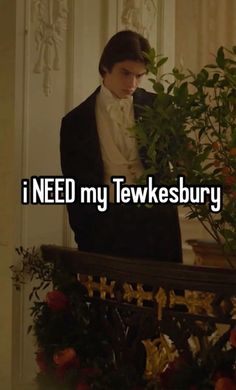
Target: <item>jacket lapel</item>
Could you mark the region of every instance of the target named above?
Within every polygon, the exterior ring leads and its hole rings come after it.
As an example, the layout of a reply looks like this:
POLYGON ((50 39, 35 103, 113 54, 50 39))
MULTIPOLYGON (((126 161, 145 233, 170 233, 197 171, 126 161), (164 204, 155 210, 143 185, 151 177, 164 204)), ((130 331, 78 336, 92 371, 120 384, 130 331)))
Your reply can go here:
POLYGON ((89 152, 94 163, 94 176, 98 182, 102 176, 103 178, 104 172, 104 168, 101 151, 96 121, 96 116, 95 112, 96 104, 96 97, 100 90, 100 85, 88 98, 85 102, 84 109, 84 131, 86 132, 85 136, 87 141, 89 145, 89 152))
MULTIPOLYGON (((155 95, 144 90, 145 89, 138 88, 133 95, 134 109, 135 122, 136 122, 142 119, 142 115, 143 107, 146 106, 152 106, 155 95)), ((146 147, 142 146, 143 147, 139 147, 139 155, 144 168, 148 168, 147 159, 148 161, 147 155, 147 151, 146 147)))
POLYGON ((142 111, 144 106, 152 106, 155 96, 153 93, 148 92, 145 90, 141 88, 138 88, 133 95, 134 108, 134 112, 135 118, 136 121, 142 118, 142 111))

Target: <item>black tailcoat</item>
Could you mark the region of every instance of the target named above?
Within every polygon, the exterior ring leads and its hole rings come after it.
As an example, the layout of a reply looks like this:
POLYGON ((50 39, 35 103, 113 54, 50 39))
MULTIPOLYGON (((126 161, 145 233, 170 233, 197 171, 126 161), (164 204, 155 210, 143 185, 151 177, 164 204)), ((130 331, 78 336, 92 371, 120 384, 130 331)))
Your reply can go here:
MULTIPOLYGON (((181 261, 182 257, 179 223, 176 207, 172 205, 156 205, 149 209, 144 206, 111 204, 106 212, 98 212, 96 205, 80 205, 76 203, 67 205, 70 224, 75 234, 75 238, 80 250, 106 253, 114 255, 130 257, 148 257, 166 261, 181 261)), ((99 86, 95 92, 82 103, 63 118, 61 128, 61 165, 64 176, 75 178, 80 185, 91 186, 103 185, 104 170, 96 123, 95 111, 96 97, 100 89, 99 86)), ((133 95, 135 119, 137 120, 141 114, 142 106, 152 105, 154 95, 142 89, 137 89, 133 95)), ((140 155, 142 162, 144 156, 140 155)))

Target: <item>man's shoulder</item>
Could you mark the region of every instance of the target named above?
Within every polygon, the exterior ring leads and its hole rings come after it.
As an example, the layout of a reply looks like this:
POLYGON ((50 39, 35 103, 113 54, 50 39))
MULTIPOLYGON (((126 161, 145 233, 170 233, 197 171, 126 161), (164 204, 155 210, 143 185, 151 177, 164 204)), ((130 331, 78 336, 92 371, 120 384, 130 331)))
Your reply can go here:
POLYGON ((155 93, 145 90, 147 89, 142 88, 138 87, 140 88, 137 88, 134 94, 136 95, 137 94, 140 96, 145 96, 143 97, 152 96, 154 97, 155 95, 155 93))
POLYGON ((69 121, 69 122, 79 118, 87 115, 91 113, 92 112, 90 111, 95 109, 96 97, 100 89, 100 87, 98 87, 92 94, 77 106, 70 111, 63 117, 63 121, 69 121))
POLYGON ((133 96, 134 98, 134 103, 137 104, 148 105, 152 105, 156 95, 154 95, 156 94, 151 92, 144 90, 146 89, 141 88, 137 88, 133 96))

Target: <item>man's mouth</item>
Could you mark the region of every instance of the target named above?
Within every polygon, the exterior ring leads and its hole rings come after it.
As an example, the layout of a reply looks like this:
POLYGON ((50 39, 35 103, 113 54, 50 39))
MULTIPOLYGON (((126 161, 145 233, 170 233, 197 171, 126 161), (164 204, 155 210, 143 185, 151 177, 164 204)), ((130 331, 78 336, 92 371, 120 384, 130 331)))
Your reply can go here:
POLYGON ((134 93, 134 89, 125 89, 122 91, 126 94, 133 94, 134 93))

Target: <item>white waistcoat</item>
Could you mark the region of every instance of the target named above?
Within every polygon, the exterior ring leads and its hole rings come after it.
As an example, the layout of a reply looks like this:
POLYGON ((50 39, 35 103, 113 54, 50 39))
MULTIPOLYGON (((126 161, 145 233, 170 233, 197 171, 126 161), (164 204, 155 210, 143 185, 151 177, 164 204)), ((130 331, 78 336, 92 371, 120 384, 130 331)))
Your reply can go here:
POLYGON ((96 100, 96 120, 104 168, 104 184, 109 185, 109 198, 112 203, 114 200, 113 185, 110 180, 111 176, 125 176, 127 184, 136 184, 137 180, 143 173, 143 167, 138 154, 137 142, 129 129, 134 125, 134 119, 133 100, 132 96, 128 98, 122 99, 117 98, 104 86, 102 86, 96 100))

